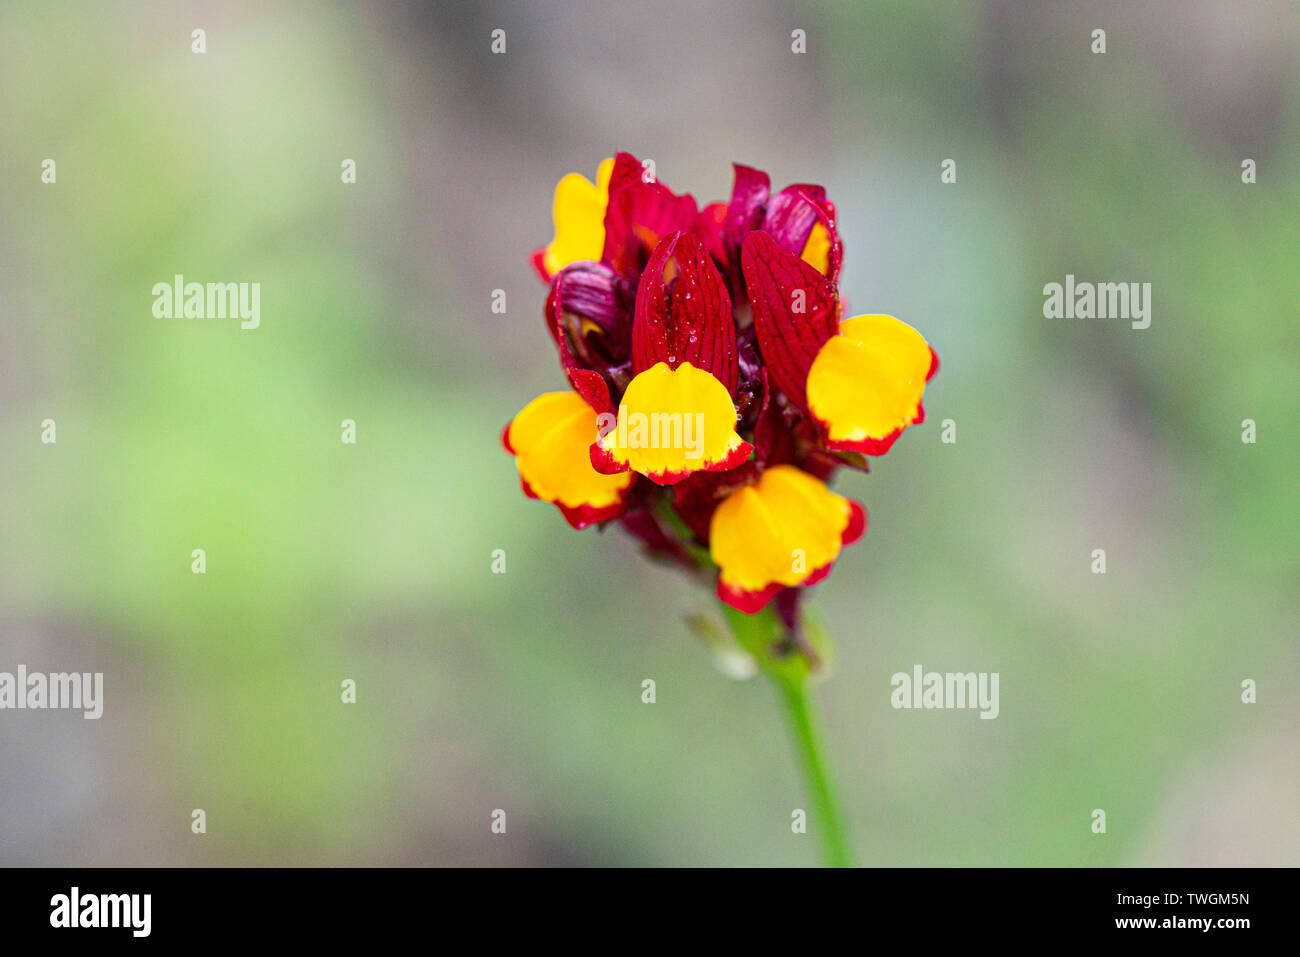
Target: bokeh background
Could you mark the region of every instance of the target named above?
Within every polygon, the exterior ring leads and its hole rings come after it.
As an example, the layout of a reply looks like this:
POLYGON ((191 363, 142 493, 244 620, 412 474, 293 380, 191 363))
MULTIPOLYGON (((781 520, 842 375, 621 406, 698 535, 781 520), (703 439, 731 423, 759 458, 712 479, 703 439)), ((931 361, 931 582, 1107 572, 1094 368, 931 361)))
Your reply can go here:
POLYGON ((911 865, 1300 864, 1299 613, 1300 231, 1300 11, 1290 0, 1087 4, 854 2, 176 3, 5 2, 0 12, 0 669, 104 671, 106 713, 0 712, 0 864, 808 865, 820 860, 816 836, 791 834, 790 811, 808 803, 774 693, 761 682, 730 679, 685 623, 711 603, 670 570, 647 564, 619 531, 572 533, 552 508, 523 498, 498 430, 534 394, 562 386, 527 254, 549 239, 553 183, 621 148, 655 160, 662 180, 704 202, 727 197, 732 160, 768 168, 775 183, 823 182, 839 207, 846 250, 843 290, 858 311, 891 312, 923 330, 945 362, 925 398, 929 417, 866 476, 845 475, 837 487, 868 505, 872 529, 814 596, 840 653, 818 697, 860 863, 911 865), (889 677, 919 662, 928 669, 1001 673, 1001 716, 892 710, 889 677), (1152 325, 1044 319, 1042 286, 1065 277, 1153 283, 1152 325), (152 284, 173 277, 262 283, 262 325, 152 317, 152 284), (492 809, 508 810, 508 835, 489 833, 492 809), (192 549, 207 549, 207 575, 190 574, 192 549), (1091 574, 1092 549, 1106 549, 1108 574, 1091 574), (40 183, 42 159, 57 160, 57 184, 40 183), (57 444, 40 443, 42 419, 57 420, 57 444), (206 810, 207 834, 190 833, 191 809, 206 810), (357 445, 339 441, 343 418, 357 421, 357 445), (939 183, 943 159, 956 159, 957 184, 939 183), (1092 809, 1108 812, 1108 834, 1091 833, 1092 809), (340 183, 342 159, 356 159, 357 184, 340 183), (489 52, 492 29, 506 30, 507 54, 489 52), (340 703, 342 679, 357 681, 357 704, 340 703), (1106 29, 1107 53, 1090 53, 1092 29, 1106 29), (1258 162, 1258 183, 1241 183, 1242 159, 1258 162), (791 30, 807 30, 807 53, 791 53, 791 30), (940 443, 941 420, 956 421, 957 444, 940 443), (1240 702, 1245 678, 1258 682, 1258 704, 1240 702), (657 681, 657 704, 640 703, 645 677, 657 681), (1258 443, 1242 444, 1243 419, 1257 420, 1258 443), (189 51, 197 27, 207 30, 207 54, 189 51))

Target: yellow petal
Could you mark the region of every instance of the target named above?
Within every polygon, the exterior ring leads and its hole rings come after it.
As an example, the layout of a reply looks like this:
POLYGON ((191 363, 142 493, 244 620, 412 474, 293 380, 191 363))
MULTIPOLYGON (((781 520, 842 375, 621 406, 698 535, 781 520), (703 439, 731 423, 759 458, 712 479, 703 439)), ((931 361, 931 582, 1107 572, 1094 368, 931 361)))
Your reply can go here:
POLYGON ((599 439, 596 454, 609 469, 628 469, 643 474, 660 484, 672 484, 697 471, 732 469, 747 460, 752 447, 736 433, 737 411, 725 386, 711 374, 684 361, 675 370, 662 361, 635 376, 626 389, 618 414, 618 424, 599 439))
POLYGON ((856 447, 873 454, 880 454, 900 431, 921 419, 921 401, 933 357, 927 342, 914 328, 888 315, 862 315, 844 321, 837 334, 826 341, 810 367, 806 388, 810 412, 825 427, 829 443, 834 447, 856 447))
POLYGON ((578 525, 603 520, 621 511, 624 496, 635 480, 632 474, 603 475, 591 466, 590 447, 597 434, 597 414, 580 395, 569 391, 544 393, 523 408, 507 429, 505 438, 510 449, 516 456, 520 474, 527 491, 538 498, 560 506, 572 524, 578 525))
POLYGON ((830 491, 822 481, 790 465, 779 465, 765 470, 757 483, 736 490, 717 508, 712 517, 709 536, 712 558, 721 567, 720 592, 761 593, 779 586, 801 585, 833 563, 846 540, 851 541, 861 534, 864 518, 860 508, 846 498, 830 491))
POLYGON ((543 265, 549 275, 553 275, 572 262, 583 261, 599 261, 602 255, 605 237, 604 218, 608 201, 608 188, 614 164, 613 158, 606 158, 599 166, 595 185, 579 173, 569 173, 560 180, 555 191, 553 205, 553 218, 555 226, 555 239, 545 247, 542 259, 543 265))

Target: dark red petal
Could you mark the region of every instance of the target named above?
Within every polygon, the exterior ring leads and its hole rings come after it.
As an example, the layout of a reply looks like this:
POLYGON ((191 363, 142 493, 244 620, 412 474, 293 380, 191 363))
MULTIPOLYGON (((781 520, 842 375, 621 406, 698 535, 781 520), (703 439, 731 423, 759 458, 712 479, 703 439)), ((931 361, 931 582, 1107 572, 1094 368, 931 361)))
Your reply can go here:
POLYGON ((621 152, 616 155, 609 187, 609 196, 604 223, 605 239, 602 259, 620 275, 634 277, 639 274, 648 255, 669 232, 690 230, 696 220, 697 208, 694 198, 688 194, 679 197, 659 181, 649 183, 643 182, 643 166, 632 155, 621 152))
POLYGON ((835 559, 810 573, 799 587, 810 587, 819 583, 829 575, 835 564, 835 559))
MULTIPOLYGON (((575 367, 566 367, 565 372, 571 386, 598 414, 614 412, 614 406, 611 400, 607 383, 599 373, 575 367)), ((561 346, 562 355, 567 347, 561 346)))
POLYGON ((556 506, 561 512, 566 520, 574 529, 581 530, 591 525, 611 520, 624 514, 626 507, 625 503, 620 502, 609 506, 595 507, 586 504, 575 507, 556 502, 556 506))
POLYGON ((775 389, 771 386, 767 370, 762 369, 763 399, 754 427, 754 441, 757 463, 763 468, 785 463, 794 463, 796 454, 796 437, 786 421, 776 397, 775 389))
POLYGON ((827 277, 832 284, 838 284, 843 258, 843 244, 838 231, 835 216, 834 207, 828 199, 820 210, 819 218, 825 228, 830 238, 830 245, 827 277))
POLYGON ((723 230, 727 212, 726 203, 712 203, 700 210, 693 227, 693 233, 701 239, 705 248, 718 264, 725 268, 728 261, 728 254, 723 235, 723 230))
POLYGON ((815 268, 779 246, 766 232, 755 231, 746 235, 742 248, 742 262, 760 351, 776 385, 802 410, 807 411, 806 384, 808 371, 822 345, 838 331, 839 307, 835 286, 815 268))
POLYGON ((549 283, 552 279, 544 264, 545 254, 545 246, 534 251, 530 256, 530 260, 535 270, 544 283, 549 283))
POLYGON ((717 587, 717 598, 744 614, 755 614, 763 610, 767 605, 785 586, 778 584, 771 584, 758 591, 747 591, 726 585, 719 576, 717 587))
POLYGON ((562 367, 570 386, 599 414, 614 411, 607 382, 601 374, 590 369, 583 368, 574 357, 566 337, 561 333, 557 341, 562 367))
POLYGON ((821 222, 830 240, 828 267, 828 278, 832 283, 837 282, 843 255, 842 244, 835 222, 834 205, 827 199, 823 188, 815 185, 798 184, 784 188, 768 204, 762 227, 764 231, 770 233, 780 246, 797 257, 801 257, 814 224, 821 222))
MULTIPOLYGON (((702 469, 695 469, 678 471, 670 470, 659 472, 650 471, 642 473, 655 484, 663 486, 673 486, 700 472, 729 472, 744 465, 749 461, 753 448, 751 444, 743 440, 721 459, 708 465, 702 469)), ((604 474, 613 474, 609 470, 613 464, 612 458, 606 459, 606 454, 593 443, 591 454, 593 468, 604 474)))
POLYGON ((842 534, 842 545, 850 545, 859 540, 865 532, 867 527, 867 514, 864 508, 857 502, 852 499, 848 500, 850 508, 850 518, 842 534))
MULTIPOLYGON (((907 427, 920 425, 925 422, 926 415, 923 403, 918 403, 916 417, 905 427, 901 427, 880 438, 866 438, 854 441, 843 440, 835 441, 825 438, 824 444, 827 449, 838 452, 858 452, 877 457, 885 455, 907 427)), ((931 375, 933 375, 934 364, 932 364, 931 375)))
MULTIPOLYGON (((593 524, 617 518, 627 511, 628 505, 625 498, 611 505, 598 507, 585 504, 576 507, 557 502, 552 503, 558 508, 566 520, 573 528, 580 530, 593 524)), ((530 499, 541 500, 521 473, 520 484, 523 494, 530 499)))
POLYGON ((589 460, 594 470, 600 474, 609 475, 620 474, 629 471, 629 465, 625 462, 620 462, 616 460, 610 451, 602 446, 597 442, 593 442, 589 448, 589 460))
POLYGON ((822 186, 788 186, 769 206, 763 229, 772 233, 781 245, 796 256, 801 256, 814 224, 820 222, 827 234, 829 242, 827 277, 833 283, 837 283, 843 256, 843 245, 836 225, 834 205, 826 197, 822 186))
POLYGON ((866 438, 859 440, 847 440, 833 441, 826 439, 825 445, 830 451, 853 451, 872 456, 883 456, 888 452, 896 440, 900 437, 904 430, 900 428, 880 438, 866 438))
POLYGON ((760 227, 764 216, 764 210, 770 194, 770 179, 765 172, 739 164, 733 164, 734 175, 732 193, 727 209, 724 237, 730 249, 739 250, 745 234, 760 227))
POLYGON ((626 301, 619 279, 612 269, 602 264, 590 262, 577 262, 565 267, 556 276, 550 295, 554 299, 553 308, 557 313, 568 313, 590 321, 598 327, 612 343, 626 342, 630 336, 631 315, 630 302, 626 301))
MULTIPOLYGON (((626 327, 626 308, 619 304, 616 280, 611 271, 599 264, 577 262, 562 270, 555 276, 547 302, 548 328, 558 347, 562 367, 571 386, 580 395, 599 413, 613 411, 608 383, 601 373, 592 369, 573 352, 566 316, 575 316, 579 325, 584 318, 595 323, 604 337, 607 348, 617 351, 618 336, 627 334, 619 329, 620 324, 626 327)), ((580 327, 575 333, 582 335, 580 327)))
POLYGON ((721 276, 700 239, 692 234, 670 234, 654 251, 641 279, 637 294, 632 346, 633 371, 639 373, 662 361, 674 369, 684 362, 711 373, 734 397, 738 375, 735 327, 730 300, 721 276), (665 273, 673 283, 670 299, 666 292, 665 273))
POLYGON ((540 500, 538 495, 532 488, 530 484, 523 478, 521 473, 520 480, 521 490, 526 497, 535 500, 540 500))
POLYGON ((857 452, 830 451, 826 448, 824 430, 811 419, 801 414, 769 385, 765 368, 761 378, 763 400, 754 425, 754 441, 757 466, 764 469, 783 464, 790 464, 828 483, 836 470, 845 467, 864 472, 870 471, 866 457, 857 452))
POLYGON ((562 351, 562 361, 596 371, 612 381, 611 370, 629 362, 634 291, 607 267, 599 263, 579 262, 565 267, 554 278, 547 301, 545 315, 549 332, 558 345, 562 339, 568 340, 569 354, 567 360, 562 351))
POLYGON ((797 256, 801 255, 813 226, 818 220, 818 202, 825 202, 825 190, 821 187, 804 184, 796 184, 782 189, 768 203, 761 228, 772 236, 782 248, 797 256))

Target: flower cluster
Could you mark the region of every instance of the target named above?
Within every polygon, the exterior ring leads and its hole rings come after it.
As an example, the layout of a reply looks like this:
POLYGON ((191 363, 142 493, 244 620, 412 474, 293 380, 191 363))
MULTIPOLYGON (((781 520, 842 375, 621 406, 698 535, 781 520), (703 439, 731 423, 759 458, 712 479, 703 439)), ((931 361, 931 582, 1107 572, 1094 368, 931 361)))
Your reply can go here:
POLYGON ((730 201, 698 207, 691 195, 676 195, 626 152, 600 163, 595 184, 575 172, 560 179, 554 198, 555 239, 533 255, 534 266, 549 290, 543 315, 570 389, 543 394, 524 407, 502 433, 505 446, 515 456, 525 494, 556 505, 574 528, 617 520, 654 554, 717 578, 717 596, 741 612, 756 613, 781 593, 792 596, 826 576, 841 550, 863 534, 867 520, 861 505, 829 490, 827 483, 839 467, 867 470, 867 456, 883 455, 905 429, 923 421, 922 395, 939 362, 925 339, 910 326, 886 314, 843 318, 838 282, 843 255, 834 206, 820 186, 796 184, 772 194, 766 173, 737 164, 730 201))

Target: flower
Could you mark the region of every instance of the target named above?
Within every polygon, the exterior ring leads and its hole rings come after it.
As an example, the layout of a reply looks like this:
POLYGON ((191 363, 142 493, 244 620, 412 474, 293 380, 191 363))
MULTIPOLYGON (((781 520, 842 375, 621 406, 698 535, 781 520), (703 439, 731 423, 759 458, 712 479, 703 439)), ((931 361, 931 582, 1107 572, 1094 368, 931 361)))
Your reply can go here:
POLYGON ((555 505, 574 528, 616 520, 653 555, 715 580, 718 598, 740 611, 755 614, 780 595, 783 619, 803 590, 826 577, 842 550, 865 532, 867 515, 860 504, 830 490, 828 483, 841 467, 867 472, 867 456, 883 456, 906 429, 924 422, 923 394, 938 367, 937 356, 919 332, 892 316, 868 314, 845 318, 837 284, 844 254, 833 205, 820 185, 795 184, 773 194, 766 173, 736 164, 730 200, 699 207, 690 195, 677 195, 626 152, 600 163, 594 183, 573 172, 559 181, 554 198, 555 238, 532 255, 538 274, 549 287, 543 315, 570 389, 538 396, 522 408, 502 434, 505 447, 515 456, 524 493, 555 505))
POLYGON ((658 242, 639 278, 631 337, 632 378, 625 389, 617 418, 618 428, 605 431, 592 446, 591 462, 600 472, 636 471, 660 485, 673 485, 696 471, 727 471, 747 461, 753 448, 736 433, 737 411, 733 400, 738 378, 735 325, 730 300, 716 266, 698 236, 675 231, 658 242), (646 431, 665 424, 678 431, 667 441, 652 441, 655 435, 629 435, 629 420, 646 431))
POLYGON ((924 421, 922 398, 925 386, 938 369, 937 356, 916 329, 888 315, 863 315, 840 321, 837 291, 832 283, 805 260, 797 258, 766 233, 752 231, 744 238, 741 258, 760 349, 779 389, 819 425, 827 450, 883 455, 906 428, 924 421))
POLYGON ((570 173, 563 177, 556 187, 553 203, 553 217, 556 227, 556 235, 552 242, 533 254, 533 263, 544 281, 549 281, 552 276, 569 263, 600 258, 603 251, 605 233, 604 218, 614 161, 610 157, 598 166, 597 180, 594 185, 579 173, 570 173))
POLYGON ((580 394, 569 391, 546 393, 531 400, 503 432, 503 445, 517 457, 523 490, 526 495, 555 504, 574 527, 580 529, 590 524, 615 518, 625 512, 627 495, 635 476, 602 474, 590 467, 582 468, 597 424, 597 413, 580 394))
POLYGON ((865 510, 857 503, 831 492, 824 482, 791 465, 776 465, 763 472, 756 482, 744 485, 727 496, 713 513, 710 524, 711 554, 720 567, 718 596, 741 611, 752 612, 762 609, 783 587, 812 585, 828 573, 843 545, 855 542, 865 530, 865 510))

